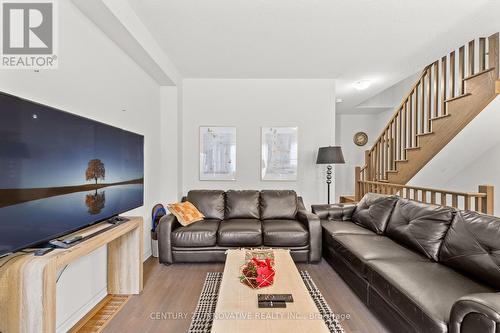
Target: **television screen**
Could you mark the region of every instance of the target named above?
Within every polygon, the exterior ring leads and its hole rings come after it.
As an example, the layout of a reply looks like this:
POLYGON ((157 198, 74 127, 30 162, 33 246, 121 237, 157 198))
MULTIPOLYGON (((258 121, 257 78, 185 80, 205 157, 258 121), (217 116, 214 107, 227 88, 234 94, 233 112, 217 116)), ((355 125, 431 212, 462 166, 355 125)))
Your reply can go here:
POLYGON ((143 160, 143 136, 6 94, 0 93, 0 255, 45 242, 143 205, 143 187, 144 183, 143 160))

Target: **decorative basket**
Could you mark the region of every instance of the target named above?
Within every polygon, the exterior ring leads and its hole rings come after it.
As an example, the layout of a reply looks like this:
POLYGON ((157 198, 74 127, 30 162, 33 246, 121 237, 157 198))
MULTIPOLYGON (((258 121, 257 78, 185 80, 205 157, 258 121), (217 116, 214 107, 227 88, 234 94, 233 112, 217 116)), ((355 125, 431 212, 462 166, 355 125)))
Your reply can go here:
POLYGON ((274 256, 271 250, 266 252, 258 250, 260 252, 248 251, 245 256, 246 263, 240 267, 240 282, 253 289, 258 289, 270 286, 274 283, 275 271, 273 267, 274 263, 274 256))

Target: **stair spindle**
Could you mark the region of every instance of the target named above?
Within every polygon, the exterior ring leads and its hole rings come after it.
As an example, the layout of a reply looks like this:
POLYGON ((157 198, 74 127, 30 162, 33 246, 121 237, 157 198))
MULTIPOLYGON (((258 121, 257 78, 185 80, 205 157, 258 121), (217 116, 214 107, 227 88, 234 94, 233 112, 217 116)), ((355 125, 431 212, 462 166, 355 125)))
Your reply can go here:
POLYGON ((446 193, 441 192, 440 195, 441 193, 441 206, 447 206, 447 197, 446 193))
POLYGON ((441 114, 439 115, 446 115, 447 113, 446 106, 447 86, 447 58, 446 56, 442 58, 441 63, 441 114))
POLYGON ((464 209, 466 210, 470 210, 471 204, 471 197, 470 195, 466 195, 464 198, 464 209))
POLYGON ((449 93, 448 98, 450 98, 450 99, 455 97, 455 79, 456 81, 455 72, 455 51, 454 51, 450 53, 450 57, 449 61, 450 61, 449 67, 450 72, 449 73, 449 93))
MULTIPOLYGON (((392 151, 392 147, 391 128, 391 123, 389 123, 387 131, 387 167, 386 171, 391 170, 391 165, 392 155, 391 157, 392 151)), ((386 180, 388 177, 388 172, 386 175, 386 180)))
MULTIPOLYGON (((420 96, 421 94, 420 99, 419 105, 420 104, 417 110, 419 110, 419 133, 421 134, 425 132, 424 123, 425 102, 425 95, 424 97, 425 87, 426 77, 427 73, 425 71, 424 74, 421 80, 420 91, 421 89, 420 96)), ((417 100, 418 102, 418 97, 417 100)))
POLYGON ((376 151, 377 163, 376 161, 377 169, 377 180, 380 180, 381 169, 380 164, 381 157, 380 144, 380 140, 378 140, 376 145, 377 147, 376 151))
POLYGON ((459 95, 463 95, 464 93, 464 83, 465 63, 465 47, 463 46, 459 48, 458 73, 458 87, 459 95))
POLYGON ((384 180, 387 179, 388 161, 388 154, 389 151, 388 146, 389 142, 388 141, 388 130, 386 129, 384 137, 384 169, 383 178, 384 180))
POLYGON ((403 107, 403 111, 402 124, 403 126, 402 131, 403 137, 402 135, 403 142, 402 146, 403 158, 401 159, 405 160, 406 158, 406 150, 405 150, 407 147, 407 107, 406 102, 403 107))
POLYGON ((479 70, 480 72, 485 70, 486 68, 486 38, 480 38, 479 41, 479 70))
POLYGON ((490 69, 494 68, 495 74, 495 78, 499 78, 499 65, 500 67, 499 60, 499 34, 497 33, 488 38, 488 68, 490 69))
POLYGON ((394 119, 392 123, 392 154, 391 169, 394 170, 396 169, 395 163, 397 150, 396 130, 396 120, 394 119))
POLYGON ((433 79, 432 74, 432 67, 429 67, 427 75, 428 79, 427 90, 426 88, 427 108, 426 120, 427 118, 426 125, 427 127, 426 132, 430 132, 432 131, 431 126, 432 110, 432 94, 431 90, 432 80, 433 79))
POLYGON ((475 74, 475 40, 473 40, 469 42, 468 47, 468 76, 471 76, 475 74))
POLYGON ((413 92, 412 92, 409 97, 408 102, 408 132, 409 136, 408 141, 408 148, 412 147, 413 139, 413 122, 412 124, 413 115, 412 100, 413 100, 412 96, 413 92))
MULTIPOLYGON (((401 160, 401 110, 399 110, 398 113, 398 115, 396 119, 396 138, 397 143, 396 152, 396 160, 401 160)), ((395 160, 395 169, 397 169, 397 164, 395 160)))
POLYGON ((380 170, 379 179, 383 180, 383 161, 384 157, 383 142, 383 137, 380 142, 380 148, 379 146, 380 152, 380 170))
MULTIPOLYGON (((432 123, 430 120, 432 117, 436 117, 438 116, 439 102, 439 61, 436 61, 433 66, 434 70, 434 79, 433 83, 434 93, 434 111, 433 116, 429 117, 429 120, 430 124, 432 123)), ((431 127, 430 125, 430 129, 432 130, 431 127)))
POLYGON ((417 111, 418 101, 418 96, 417 89, 415 89, 413 93, 415 94, 415 97, 412 97, 412 116, 413 114, 412 123, 412 139, 411 137, 412 142, 411 147, 417 147, 418 143, 417 144, 418 124, 418 115, 417 111))

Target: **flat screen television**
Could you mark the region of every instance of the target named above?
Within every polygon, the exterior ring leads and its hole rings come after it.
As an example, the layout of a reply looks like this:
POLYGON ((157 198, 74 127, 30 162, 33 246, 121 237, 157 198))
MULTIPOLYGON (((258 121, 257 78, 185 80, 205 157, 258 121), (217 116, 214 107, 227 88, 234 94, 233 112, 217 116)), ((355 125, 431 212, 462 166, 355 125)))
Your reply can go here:
POLYGON ((143 136, 4 93, 0 93, 0 255, 40 244, 99 222, 143 205, 144 171, 144 140, 143 136))

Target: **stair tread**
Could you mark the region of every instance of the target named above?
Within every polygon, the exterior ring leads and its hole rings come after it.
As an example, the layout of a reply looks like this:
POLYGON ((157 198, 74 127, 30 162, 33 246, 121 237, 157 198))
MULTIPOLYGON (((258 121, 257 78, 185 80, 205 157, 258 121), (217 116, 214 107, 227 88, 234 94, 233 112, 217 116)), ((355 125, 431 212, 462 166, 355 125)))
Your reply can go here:
POLYGON ((414 150, 421 149, 421 147, 407 147, 409 148, 405 148, 405 150, 414 150))
POLYGON ((488 72, 495 70, 495 67, 491 67, 493 68, 489 68, 485 70, 484 70, 472 75, 465 77, 464 80, 468 80, 481 75, 488 72))
POLYGON ((390 173, 397 173, 400 171, 396 170, 388 170, 385 172, 390 173))
POLYGON ((408 162, 408 160, 406 159, 399 159, 401 160, 396 159, 395 162, 408 162))
POLYGON ((459 95, 445 100, 445 102, 450 102, 456 100, 472 95, 471 93, 466 93, 459 95))
POLYGON ((430 135, 436 133, 434 132, 430 131, 432 132, 428 132, 417 134, 417 136, 422 137, 420 136, 425 136, 430 135))
POLYGON ((436 117, 431 118, 430 120, 436 120, 446 118, 452 115, 448 114, 443 114, 445 115, 441 115, 436 117))

